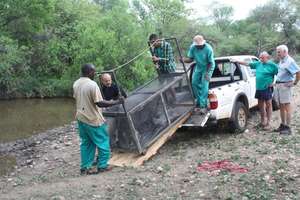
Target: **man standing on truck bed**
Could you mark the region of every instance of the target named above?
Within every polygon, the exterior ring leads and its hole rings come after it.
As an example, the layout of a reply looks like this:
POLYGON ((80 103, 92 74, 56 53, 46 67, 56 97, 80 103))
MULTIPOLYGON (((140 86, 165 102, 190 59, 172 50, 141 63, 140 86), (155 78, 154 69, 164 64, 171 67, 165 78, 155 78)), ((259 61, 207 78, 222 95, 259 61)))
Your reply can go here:
POLYGON ((200 112, 201 115, 207 112, 207 100, 208 96, 209 82, 215 67, 214 55, 212 47, 207 43, 201 35, 196 35, 193 40, 193 43, 190 48, 188 52, 188 58, 183 58, 182 62, 190 63, 195 60, 196 64, 192 77, 192 86, 194 94, 197 100, 196 107, 196 112, 200 112))
POLYGON ((259 57, 260 61, 258 61, 247 63, 247 62, 231 60, 231 62, 236 62, 241 64, 250 66, 251 69, 256 69, 256 91, 255 96, 258 100, 258 106, 260 111, 261 121, 259 125, 257 126, 262 128, 265 130, 271 130, 270 123, 272 112, 272 103, 273 87, 274 77, 278 72, 278 66, 274 63, 270 61, 269 62, 270 57, 268 53, 264 51, 264 52, 260 53, 259 57))
POLYGON ((81 69, 82 77, 75 81, 73 85, 74 97, 76 101, 76 118, 78 122, 78 128, 79 130, 80 142, 81 162, 80 171, 82 175, 93 174, 106 171, 110 169, 108 165, 108 161, 110 157, 110 150, 109 135, 107 131, 107 125, 105 124, 105 120, 101 112, 101 107, 106 107, 122 103, 124 102, 123 97, 115 101, 112 100, 110 101, 103 100, 100 90, 97 84, 93 79, 95 74, 95 69, 94 65, 90 64, 84 64, 81 69), (99 153, 99 157, 97 165, 97 170, 92 170, 92 165, 94 160, 96 147, 99 153))
POLYGON ((154 47, 150 49, 152 56, 152 60, 154 64, 158 67, 158 70, 159 74, 166 74, 170 73, 175 72, 176 66, 172 48, 169 42, 159 39, 158 35, 154 34, 151 34, 149 37, 149 42, 151 46, 153 46, 154 47))
POLYGON ((300 68, 296 63, 293 58, 288 55, 288 47, 285 45, 281 45, 276 48, 277 55, 280 60, 279 63, 279 69, 277 78, 276 83, 275 92, 275 96, 279 103, 280 111, 281 123, 278 129, 274 130, 280 132, 280 134, 291 134, 291 130, 290 126, 292 109, 290 104, 292 100, 292 87, 298 83, 300 79, 300 68), (297 78, 294 80, 295 73, 297 78))

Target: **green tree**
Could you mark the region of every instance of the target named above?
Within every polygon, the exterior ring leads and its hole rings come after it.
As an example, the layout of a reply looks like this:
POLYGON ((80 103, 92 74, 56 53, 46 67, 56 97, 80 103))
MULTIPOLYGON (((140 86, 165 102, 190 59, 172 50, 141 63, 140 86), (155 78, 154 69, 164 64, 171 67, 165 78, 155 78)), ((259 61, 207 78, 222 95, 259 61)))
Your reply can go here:
POLYGON ((228 6, 224 4, 221 4, 217 2, 213 2, 210 7, 212 10, 212 16, 211 16, 216 26, 223 32, 225 32, 230 26, 233 20, 232 19, 234 12, 234 10, 232 6, 228 6))

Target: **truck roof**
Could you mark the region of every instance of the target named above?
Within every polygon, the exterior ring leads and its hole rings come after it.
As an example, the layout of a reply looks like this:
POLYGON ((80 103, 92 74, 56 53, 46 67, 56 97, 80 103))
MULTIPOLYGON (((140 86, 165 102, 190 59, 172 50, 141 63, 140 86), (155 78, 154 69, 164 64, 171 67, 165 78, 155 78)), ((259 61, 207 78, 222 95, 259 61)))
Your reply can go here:
POLYGON ((256 59, 258 58, 252 55, 235 55, 233 56, 228 56, 220 57, 216 57, 215 60, 225 60, 234 59, 241 60, 249 58, 256 58, 256 59))

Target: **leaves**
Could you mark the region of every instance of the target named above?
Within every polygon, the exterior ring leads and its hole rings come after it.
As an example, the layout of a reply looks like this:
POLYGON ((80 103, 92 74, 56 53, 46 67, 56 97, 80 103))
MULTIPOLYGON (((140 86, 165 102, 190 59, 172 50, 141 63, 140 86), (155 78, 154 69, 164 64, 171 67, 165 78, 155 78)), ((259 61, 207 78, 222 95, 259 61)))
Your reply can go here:
MULTIPOLYGON (((80 65, 88 62, 95 64, 97 71, 109 70, 126 62, 147 49, 148 36, 152 33, 156 33, 165 38, 174 37, 178 39, 180 47, 185 55, 195 35, 202 34, 209 43, 213 46, 216 56, 222 56, 238 54, 257 54, 264 50, 272 53, 277 45, 284 43, 288 45, 292 54, 300 50, 299 16, 300 6, 298 0, 271 1, 264 5, 255 8, 247 19, 236 21, 232 19, 234 11, 229 5, 215 3, 211 6, 212 10, 210 19, 190 19, 189 15, 194 11, 185 8, 185 1, 179 0, 144 0, 140 1, 118 0, 8 0, 0 2, 0 97, 21 95, 26 96, 43 96, 70 95, 72 90, 72 82, 80 76, 80 65)), ((119 72, 122 85, 130 91, 153 76, 155 72, 149 55, 146 53, 131 63, 126 72, 119 72)))

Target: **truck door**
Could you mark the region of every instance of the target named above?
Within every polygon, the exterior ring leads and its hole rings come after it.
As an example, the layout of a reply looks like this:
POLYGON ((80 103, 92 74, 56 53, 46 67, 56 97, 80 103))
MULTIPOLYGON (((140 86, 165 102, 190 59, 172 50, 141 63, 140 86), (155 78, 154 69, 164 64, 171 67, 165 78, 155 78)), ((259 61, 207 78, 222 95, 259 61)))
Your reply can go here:
POLYGON ((232 63, 228 60, 221 60, 216 63, 216 67, 220 72, 219 76, 214 76, 214 73, 211 82, 212 85, 216 85, 219 86, 213 89, 217 95, 219 107, 218 105, 218 114, 219 112, 218 118, 227 118, 230 114, 232 106, 233 96, 234 98, 235 94, 240 87, 241 74, 240 70, 236 64, 232 63))

